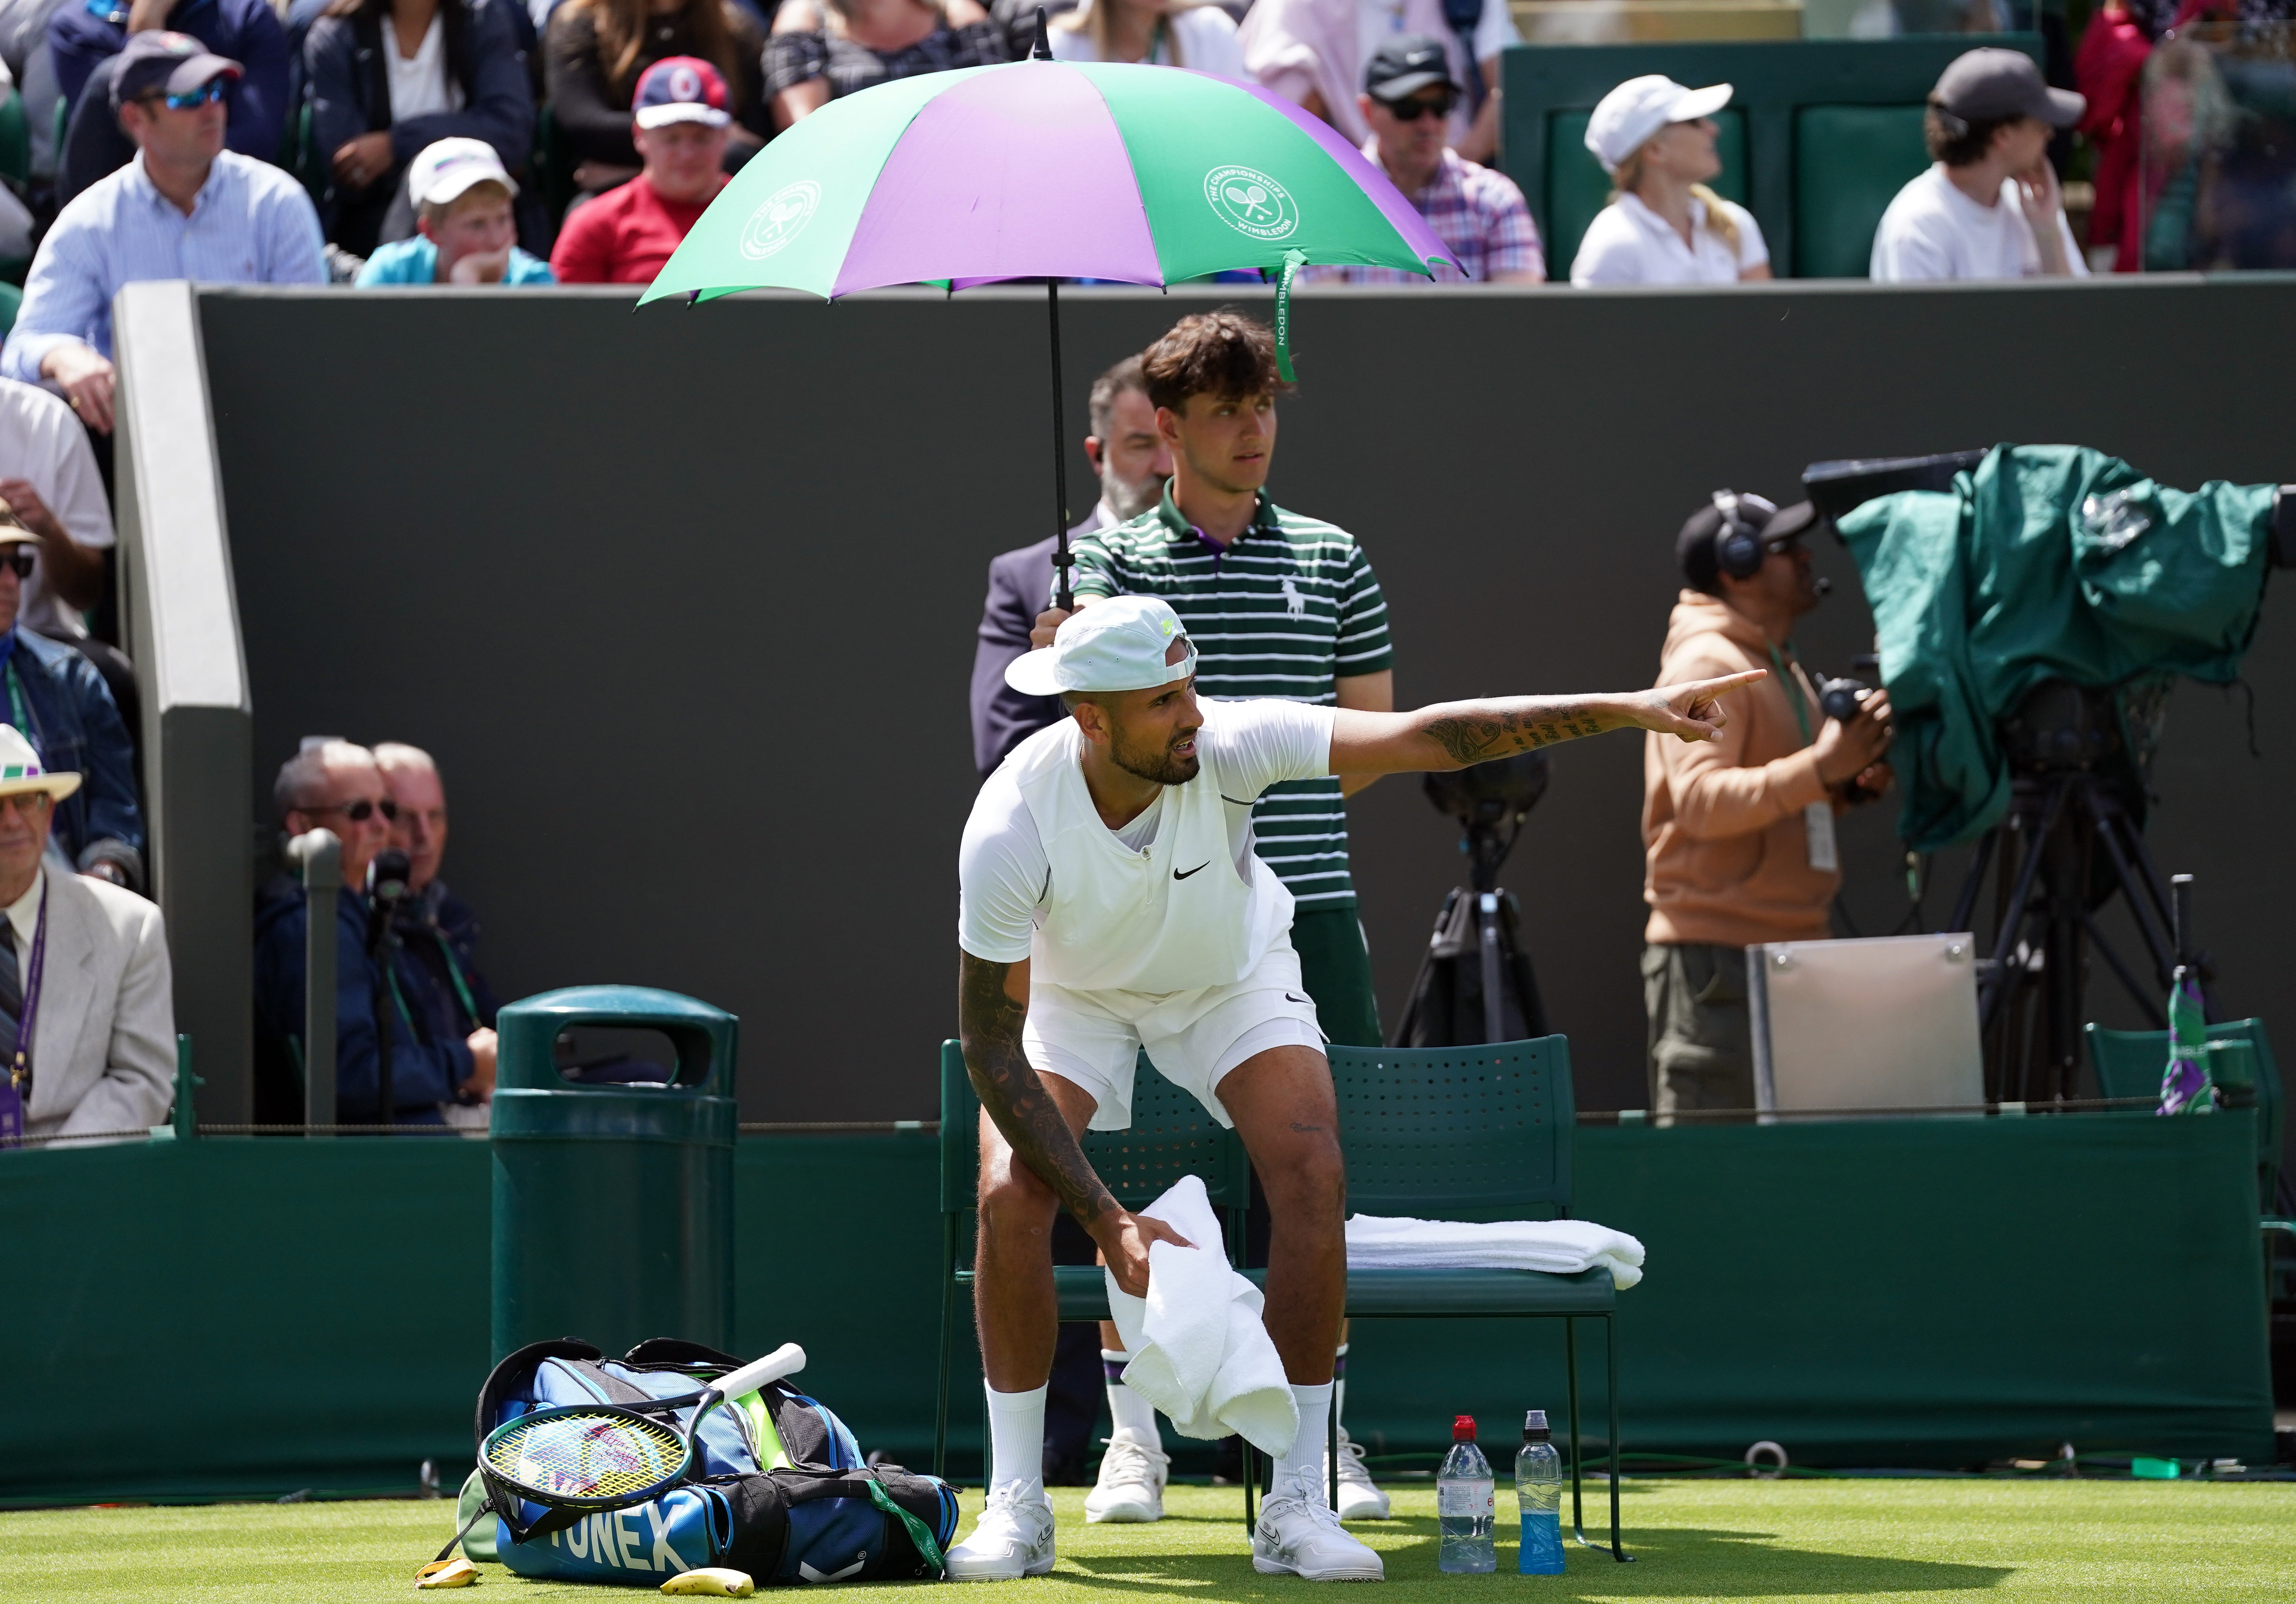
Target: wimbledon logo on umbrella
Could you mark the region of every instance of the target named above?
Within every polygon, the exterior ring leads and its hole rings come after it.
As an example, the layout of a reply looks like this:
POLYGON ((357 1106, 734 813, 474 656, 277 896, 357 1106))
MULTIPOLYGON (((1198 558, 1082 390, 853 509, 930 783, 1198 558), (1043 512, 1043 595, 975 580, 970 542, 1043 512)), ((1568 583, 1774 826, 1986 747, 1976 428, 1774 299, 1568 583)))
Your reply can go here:
POLYGON ((821 187, 814 182, 801 180, 784 186, 766 199, 746 222, 740 236, 739 247, 744 258, 760 261, 776 254, 791 242, 811 220, 820 204, 821 187))
POLYGON ((1286 189, 1272 176, 1248 167, 1231 165, 1212 168, 1204 180, 1205 197, 1214 210, 1229 226, 1252 238, 1267 241, 1282 240, 1295 232, 1300 224, 1299 208, 1286 189))

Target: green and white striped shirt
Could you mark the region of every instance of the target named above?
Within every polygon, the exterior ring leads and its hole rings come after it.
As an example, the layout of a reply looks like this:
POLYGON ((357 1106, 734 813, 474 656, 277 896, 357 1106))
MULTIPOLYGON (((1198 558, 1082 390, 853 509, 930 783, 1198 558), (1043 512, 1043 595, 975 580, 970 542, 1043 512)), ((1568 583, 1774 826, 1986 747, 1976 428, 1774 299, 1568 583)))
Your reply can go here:
MULTIPOLYGON (((1169 602, 1200 651, 1197 684, 1205 693, 1222 698, 1279 698, 1324 706, 1336 704, 1335 679, 1382 672, 1393 667, 1384 599, 1372 569, 1352 536, 1335 526, 1277 508, 1262 491, 1251 525, 1225 550, 1200 535, 1177 511, 1168 489, 1160 507, 1123 524, 1075 539, 1072 589, 1079 598, 1148 593, 1169 602)), ((1254 811, 1254 847, 1306 910, 1353 908, 1345 806, 1336 776, 1277 784, 1266 792, 1254 811)))

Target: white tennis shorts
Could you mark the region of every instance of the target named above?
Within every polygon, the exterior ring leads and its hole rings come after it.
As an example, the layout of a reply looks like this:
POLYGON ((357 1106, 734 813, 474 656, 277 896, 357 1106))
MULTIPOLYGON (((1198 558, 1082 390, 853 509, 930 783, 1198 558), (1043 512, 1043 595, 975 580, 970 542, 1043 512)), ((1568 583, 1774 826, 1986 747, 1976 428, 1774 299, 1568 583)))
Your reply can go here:
POLYGON ((1046 983, 1032 983, 1021 1044, 1033 1068, 1078 1085, 1097 1101, 1089 1128, 1109 1132, 1129 1128, 1136 1055, 1144 1049, 1160 1075, 1195 1096, 1224 1128, 1234 1124, 1218 1099, 1216 1087, 1230 1070, 1261 1052, 1282 1045, 1303 1045, 1321 1052, 1328 1040, 1319 1027, 1315 1004, 1302 984, 1300 961, 1285 933, 1245 978, 1231 984, 1173 994, 1074 990, 1046 983))

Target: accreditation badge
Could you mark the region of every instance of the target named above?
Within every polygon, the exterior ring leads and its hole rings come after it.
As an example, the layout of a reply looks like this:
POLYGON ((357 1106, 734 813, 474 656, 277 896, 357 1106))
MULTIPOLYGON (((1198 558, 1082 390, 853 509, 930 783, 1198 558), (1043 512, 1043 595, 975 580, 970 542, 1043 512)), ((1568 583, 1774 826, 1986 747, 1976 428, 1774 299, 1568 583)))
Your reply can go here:
POLYGON ((0 1078, 0 1150, 20 1147, 23 1133, 23 1100, 17 1087, 4 1078, 0 1078))
POLYGON ((1820 872, 1837 872, 1840 867, 1833 812, 1830 800, 1822 799, 1808 805, 1804 811, 1808 863, 1810 867, 1820 872))

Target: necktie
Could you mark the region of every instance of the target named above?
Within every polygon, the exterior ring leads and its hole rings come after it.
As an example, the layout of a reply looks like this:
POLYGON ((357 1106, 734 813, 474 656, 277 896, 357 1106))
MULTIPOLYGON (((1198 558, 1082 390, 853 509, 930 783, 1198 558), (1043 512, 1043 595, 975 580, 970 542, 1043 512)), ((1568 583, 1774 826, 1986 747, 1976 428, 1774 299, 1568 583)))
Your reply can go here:
POLYGON ((18 1029, 22 1001, 21 982, 13 922, 0 912, 0 1070, 12 1063, 18 1041, 18 1029))

